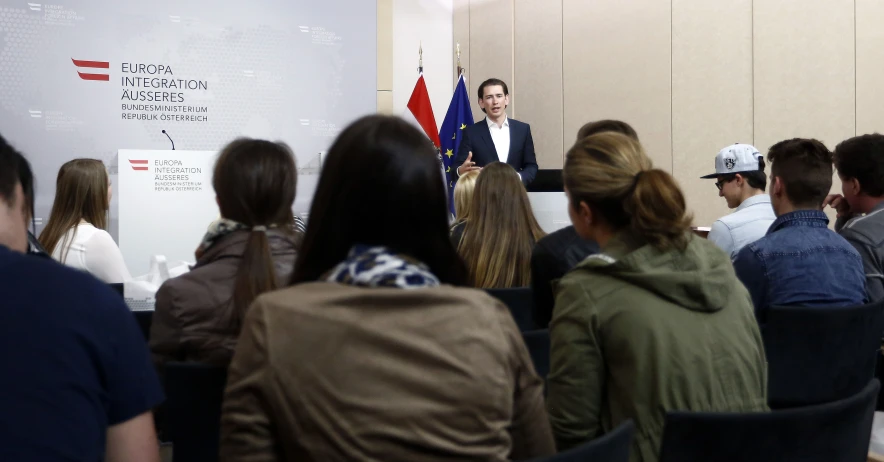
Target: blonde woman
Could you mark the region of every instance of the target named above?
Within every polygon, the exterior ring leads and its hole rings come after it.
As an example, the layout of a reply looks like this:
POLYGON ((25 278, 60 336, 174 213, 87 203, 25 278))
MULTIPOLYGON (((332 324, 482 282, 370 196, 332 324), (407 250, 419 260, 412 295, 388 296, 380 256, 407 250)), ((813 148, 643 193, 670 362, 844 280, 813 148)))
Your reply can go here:
POLYGON ((559 451, 572 448, 604 434, 630 418, 637 426, 630 461, 657 461, 666 411, 673 410, 708 412, 750 412, 766 410, 766 360, 749 293, 736 277, 729 257, 711 242, 693 235, 683 195, 671 174, 654 168, 638 141, 620 133, 605 132, 580 140, 567 153, 563 174, 572 224, 580 237, 598 242, 602 252, 589 256, 560 280, 550 328, 551 346, 547 404, 559 451))
POLYGON ((459 178, 455 186, 454 195, 454 200, 456 220, 450 229, 452 242, 456 246, 462 237, 463 225, 469 217, 469 211, 472 201, 476 181, 480 172, 476 170, 474 171, 469 171, 459 178), (457 234, 453 233, 458 230, 457 234))
POLYGON ((530 261, 533 248, 537 240, 545 236, 534 215, 525 189, 514 169, 508 164, 497 162, 483 168, 476 181, 474 196, 469 211, 469 220, 455 228, 451 235, 463 234, 455 243, 459 254, 467 265, 469 285, 479 288, 501 288, 524 287, 530 284, 530 261))
POLYGON ((68 266, 89 272, 105 283, 120 283, 131 278, 118 246, 107 231, 109 205, 112 192, 106 168, 101 161, 93 159, 75 159, 64 164, 59 171, 57 179, 55 200, 46 226, 40 235, 39 240, 48 253, 56 260, 68 266))

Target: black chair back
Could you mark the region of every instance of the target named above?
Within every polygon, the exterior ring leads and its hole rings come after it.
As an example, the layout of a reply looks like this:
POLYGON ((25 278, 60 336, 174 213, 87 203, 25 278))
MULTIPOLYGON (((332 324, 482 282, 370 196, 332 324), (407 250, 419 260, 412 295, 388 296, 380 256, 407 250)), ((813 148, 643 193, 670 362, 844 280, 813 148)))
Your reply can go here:
POLYGON ((628 420, 609 433, 579 447, 564 451, 548 458, 538 459, 536 462, 628 462, 634 431, 634 426, 631 420, 628 420))
POLYGON ((703 462, 721 460, 732 462, 772 462, 791 461, 814 462, 865 462, 868 452, 879 382, 873 378, 859 393, 845 399, 820 405, 770 412, 744 413, 705 413, 673 412, 666 415, 660 462, 703 462))
POLYGON ((768 381, 768 399, 772 409, 782 409, 831 402, 856 394, 874 377, 876 366, 876 355, 880 348, 882 335, 884 331, 884 301, 862 306, 850 307, 771 307, 761 328, 769 370, 768 381))
POLYGON ((509 309, 520 331, 526 331, 536 329, 533 313, 533 295, 530 287, 524 287, 520 288, 496 289, 485 289, 489 294, 503 302, 509 309))
POLYGON ((227 368, 194 363, 169 363, 165 365, 164 379, 165 383, 166 401, 163 407, 166 437, 173 444, 173 460, 193 462, 216 462, 219 456, 221 407, 227 376, 227 368))
POLYGON ((149 341, 153 315, 155 311, 149 310, 151 311, 146 310, 142 311, 133 311, 134 315, 142 333, 146 341, 149 341))
POLYGON ((537 374, 545 380, 549 372, 550 364, 550 338, 548 329, 541 329, 539 330, 526 331, 522 333, 524 341, 527 347, 537 374))

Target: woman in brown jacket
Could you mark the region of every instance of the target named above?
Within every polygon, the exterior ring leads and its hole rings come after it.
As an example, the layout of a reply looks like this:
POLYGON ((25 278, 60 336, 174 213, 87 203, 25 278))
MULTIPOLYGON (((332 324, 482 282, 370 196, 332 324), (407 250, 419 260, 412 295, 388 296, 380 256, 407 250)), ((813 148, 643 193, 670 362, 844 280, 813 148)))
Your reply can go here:
POLYGON ((453 460, 494 461, 531 458, 555 452, 543 400, 541 379, 537 376, 519 332, 506 307, 479 290, 464 288, 467 273, 448 238, 446 195, 434 147, 421 132, 398 118, 371 115, 346 128, 331 148, 313 202, 303 248, 293 278, 295 286, 260 296, 249 310, 230 370, 222 414, 221 457, 222 461, 430 461, 453 460))
POLYGON ((219 155, 213 174, 213 184, 222 218, 213 223, 196 252, 197 263, 190 272, 165 282, 156 294, 156 308, 151 328, 150 345, 157 366, 170 361, 193 361, 226 366, 230 362, 245 312, 258 294, 277 288, 290 277, 294 265, 296 241, 292 231, 292 206, 295 197, 297 173, 292 152, 286 145, 262 140, 241 139, 231 142, 219 155))

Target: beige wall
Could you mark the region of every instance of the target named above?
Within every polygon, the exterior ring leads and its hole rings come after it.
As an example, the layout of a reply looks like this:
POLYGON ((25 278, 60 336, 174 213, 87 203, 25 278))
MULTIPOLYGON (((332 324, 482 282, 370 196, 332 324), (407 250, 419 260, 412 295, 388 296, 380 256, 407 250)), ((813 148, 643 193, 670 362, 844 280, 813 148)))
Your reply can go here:
POLYGON ((478 83, 493 75, 510 82, 512 97, 511 116, 531 124, 540 168, 559 168, 579 126, 590 120, 615 117, 633 124, 657 167, 673 172, 685 191, 697 225, 708 225, 728 210, 710 180, 699 180, 700 175, 712 172, 714 156, 723 146, 737 142, 753 143, 763 152, 774 142, 791 137, 816 137, 832 148, 840 141, 859 132, 881 131, 884 118, 884 31, 878 26, 884 16, 884 2, 877 0, 630 0, 454 0, 453 41, 462 43, 471 97, 478 83))

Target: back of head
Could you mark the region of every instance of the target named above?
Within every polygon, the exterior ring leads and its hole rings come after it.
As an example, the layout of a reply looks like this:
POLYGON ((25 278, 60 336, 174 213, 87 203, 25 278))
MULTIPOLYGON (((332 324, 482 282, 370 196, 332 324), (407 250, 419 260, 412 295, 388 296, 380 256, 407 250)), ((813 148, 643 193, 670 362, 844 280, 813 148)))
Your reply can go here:
POLYGON ((481 170, 477 180, 472 204, 469 212, 470 218, 458 248, 467 265, 470 281, 473 286, 483 288, 526 287, 530 281, 530 258, 534 243, 544 235, 534 215, 525 189, 514 169, 508 164, 497 162, 488 165, 481 170))
POLYGON ((435 148, 424 133, 397 117, 374 115, 361 118, 350 125, 339 135, 329 150, 311 207, 308 226, 292 280, 293 283, 316 281, 346 258, 353 245, 381 246, 416 259, 429 266, 431 272, 443 283, 462 285, 465 279, 465 270, 448 237, 448 212, 447 195, 443 183, 439 181, 439 164, 435 148))
POLYGON ((469 212, 479 171, 475 170, 466 173, 459 178, 455 186, 454 194, 455 214, 458 221, 465 221, 469 216, 469 212))
POLYGON ((857 179, 860 185, 860 193, 873 197, 884 197, 884 135, 875 133, 853 137, 838 144, 833 154, 834 164, 840 175, 845 179, 857 179))
POLYGON ((605 132, 613 132, 622 134, 635 140, 635 141, 639 141, 637 133, 628 123, 622 121, 609 119, 586 123, 578 130, 577 137, 577 142, 589 136, 605 132))
POLYGON ((29 164, 24 157, 8 144, 2 136, 0 136, 0 199, 8 208, 9 215, 0 215, 0 243, 18 249, 27 247, 26 221, 33 217, 34 184, 33 177, 29 164), (21 203, 16 198, 16 192, 19 185, 22 189, 23 197, 21 203))
POLYGON ((62 261, 64 260, 69 242, 59 242, 68 231, 78 225, 82 220, 100 229, 107 229, 109 203, 109 189, 110 185, 106 168, 100 160, 80 158, 72 160, 62 165, 57 176, 56 192, 49 219, 39 238, 40 242, 49 254, 52 254, 60 243, 63 250, 62 261))
POLYGON ((251 230, 234 283, 232 311, 230 315, 231 325, 238 329, 251 302, 261 293, 275 289, 277 285, 277 277, 266 230, 274 227, 287 232, 293 219, 292 208, 296 194, 297 173, 293 153, 284 143, 250 139, 238 139, 225 146, 217 159, 213 173, 213 185, 222 217, 243 224, 251 230))
POLYGON ((833 156, 826 146, 818 140, 796 138, 775 143, 770 149, 767 157, 771 165, 771 173, 772 181, 779 180, 785 189, 785 196, 795 209, 820 209, 831 188, 833 172, 833 156))
POLYGON ((630 230, 650 244, 661 250, 686 248, 692 217, 687 213, 685 199, 673 177, 667 172, 655 169, 638 141, 620 133, 604 132, 580 140, 568 151, 563 171, 564 183, 571 197, 570 207, 575 208, 584 201, 595 215, 599 215, 613 231, 630 230))

